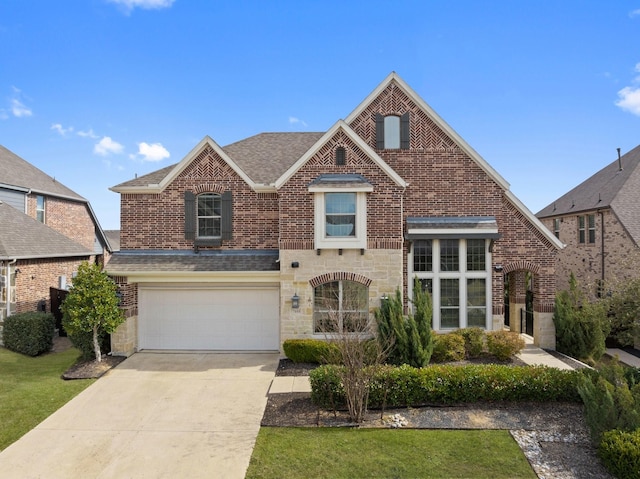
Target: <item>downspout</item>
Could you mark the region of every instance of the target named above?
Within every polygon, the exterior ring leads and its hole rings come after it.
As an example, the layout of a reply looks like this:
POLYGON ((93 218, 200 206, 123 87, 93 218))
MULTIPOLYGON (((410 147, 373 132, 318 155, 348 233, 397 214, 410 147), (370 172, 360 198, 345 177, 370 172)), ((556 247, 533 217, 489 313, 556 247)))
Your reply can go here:
POLYGON ((604 290, 605 274, 605 240, 604 235, 605 231, 604 224, 604 215, 602 210, 598 209, 597 212, 600 216, 601 224, 601 285, 602 291, 604 290))
POLYGON ((6 314, 5 318, 9 317, 11 313, 11 287, 10 280, 11 274, 10 269, 11 271, 11 266, 17 262, 17 258, 12 260, 6 263, 7 266, 5 282, 6 306, 6 314))

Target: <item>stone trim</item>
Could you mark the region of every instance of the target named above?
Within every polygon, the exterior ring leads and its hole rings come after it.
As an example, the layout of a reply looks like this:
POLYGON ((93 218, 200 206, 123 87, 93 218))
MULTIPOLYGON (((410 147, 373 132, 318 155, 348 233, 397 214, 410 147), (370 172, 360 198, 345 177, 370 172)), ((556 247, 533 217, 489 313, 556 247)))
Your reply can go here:
POLYGON ((344 280, 357 282, 366 286, 369 287, 372 281, 372 280, 360 274, 355 273, 343 272, 334 272, 330 273, 326 273, 311 279, 309 282, 312 287, 316 287, 322 284, 328 283, 328 282, 344 280))

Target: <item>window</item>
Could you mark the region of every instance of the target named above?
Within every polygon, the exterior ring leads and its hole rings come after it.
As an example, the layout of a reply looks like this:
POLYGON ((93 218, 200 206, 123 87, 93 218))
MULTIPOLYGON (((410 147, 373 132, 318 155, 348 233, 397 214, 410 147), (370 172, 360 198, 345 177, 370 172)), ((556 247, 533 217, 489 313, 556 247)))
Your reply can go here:
POLYGON ((588 243, 593 244, 595 243, 595 215, 592 214, 584 216, 578 216, 578 237, 579 243, 583 244, 588 241, 588 243))
POLYGON ((335 155, 335 159, 336 165, 342 166, 345 165, 346 161, 346 151, 344 147, 338 147, 336 150, 335 155))
POLYGON ((219 194, 202 194, 197 197, 197 234, 198 238, 219 238, 221 235, 221 198, 219 194))
POLYGON ((369 321, 368 300, 368 289, 365 285, 353 281, 344 280, 325 283, 318 286, 314 289, 314 333, 320 333, 363 332, 367 330, 369 321))
POLYGON ((587 215, 588 221, 588 242, 592 244, 596 243, 595 242, 595 232, 596 234, 595 227, 595 215, 591 214, 592 215, 587 215))
POLYGON ((431 293, 433 304, 433 328, 437 330, 448 330, 467 327, 476 327, 487 328, 491 321, 489 304, 491 304, 491 264, 488 239, 476 238, 464 239, 416 239, 411 246, 409 268, 409 278, 417 277, 422 284, 423 288, 431 293))
POLYGON ((221 246, 222 241, 233 240, 233 200, 231 191, 226 191, 222 194, 206 192, 196 196, 193 192, 185 191, 184 198, 185 215, 184 220, 185 239, 194 241, 194 246, 221 246))
POLYGON ((559 218, 557 218, 553 220, 553 228, 554 234, 559 240, 560 236, 560 224, 561 222, 559 218))
POLYGON ((326 237, 355 237, 356 231, 356 193, 325 193, 325 204, 326 224, 325 229, 326 237))
POLYGON ((40 195, 39 195, 37 196, 36 197, 36 220, 42 223, 45 223, 45 197, 40 195))
POLYGON ((400 116, 396 115, 384 115, 377 113, 375 117, 376 125, 376 149, 410 149, 410 114, 407 112, 400 116))

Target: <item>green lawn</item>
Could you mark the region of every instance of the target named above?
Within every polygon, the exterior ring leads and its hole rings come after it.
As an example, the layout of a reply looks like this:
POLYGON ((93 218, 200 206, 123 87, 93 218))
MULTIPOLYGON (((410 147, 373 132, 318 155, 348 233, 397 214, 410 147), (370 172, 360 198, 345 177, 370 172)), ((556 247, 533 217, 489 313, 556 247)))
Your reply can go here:
POLYGON ((79 353, 75 348, 63 352, 46 354, 35 358, 19 354, 0 347, 0 451, 18 439, 92 383, 94 380, 84 380, 64 381, 60 376, 79 358, 79 353))
POLYGON ((350 478, 472 478, 476 479, 525 478, 537 478, 526 458, 508 431, 465 430, 359 429, 329 428, 262 428, 259 433, 246 478, 350 478))

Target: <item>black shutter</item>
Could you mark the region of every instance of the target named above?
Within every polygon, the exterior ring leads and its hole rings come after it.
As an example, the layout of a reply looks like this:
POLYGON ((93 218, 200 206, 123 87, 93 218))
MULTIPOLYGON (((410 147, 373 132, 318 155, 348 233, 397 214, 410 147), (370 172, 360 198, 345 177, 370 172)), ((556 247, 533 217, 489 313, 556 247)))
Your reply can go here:
POLYGON ((222 203, 222 208, 221 215, 222 213, 221 224, 221 240, 231 240, 233 237, 233 208, 232 191, 225 191, 222 195, 221 199, 222 203))
POLYGON ((195 197, 194 193, 189 191, 185 191, 184 196, 184 205, 185 221, 184 225, 185 233, 185 239, 193 240, 195 239, 195 235, 196 225, 195 227, 196 220, 195 197))
POLYGON ((375 113, 376 135, 376 149, 384 149, 384 117, 379 113, 375 113))
POLYGON ((410 149, 410 114, 411 113, 407 112, 401 116, 400 121, 400 149, 410 149))

